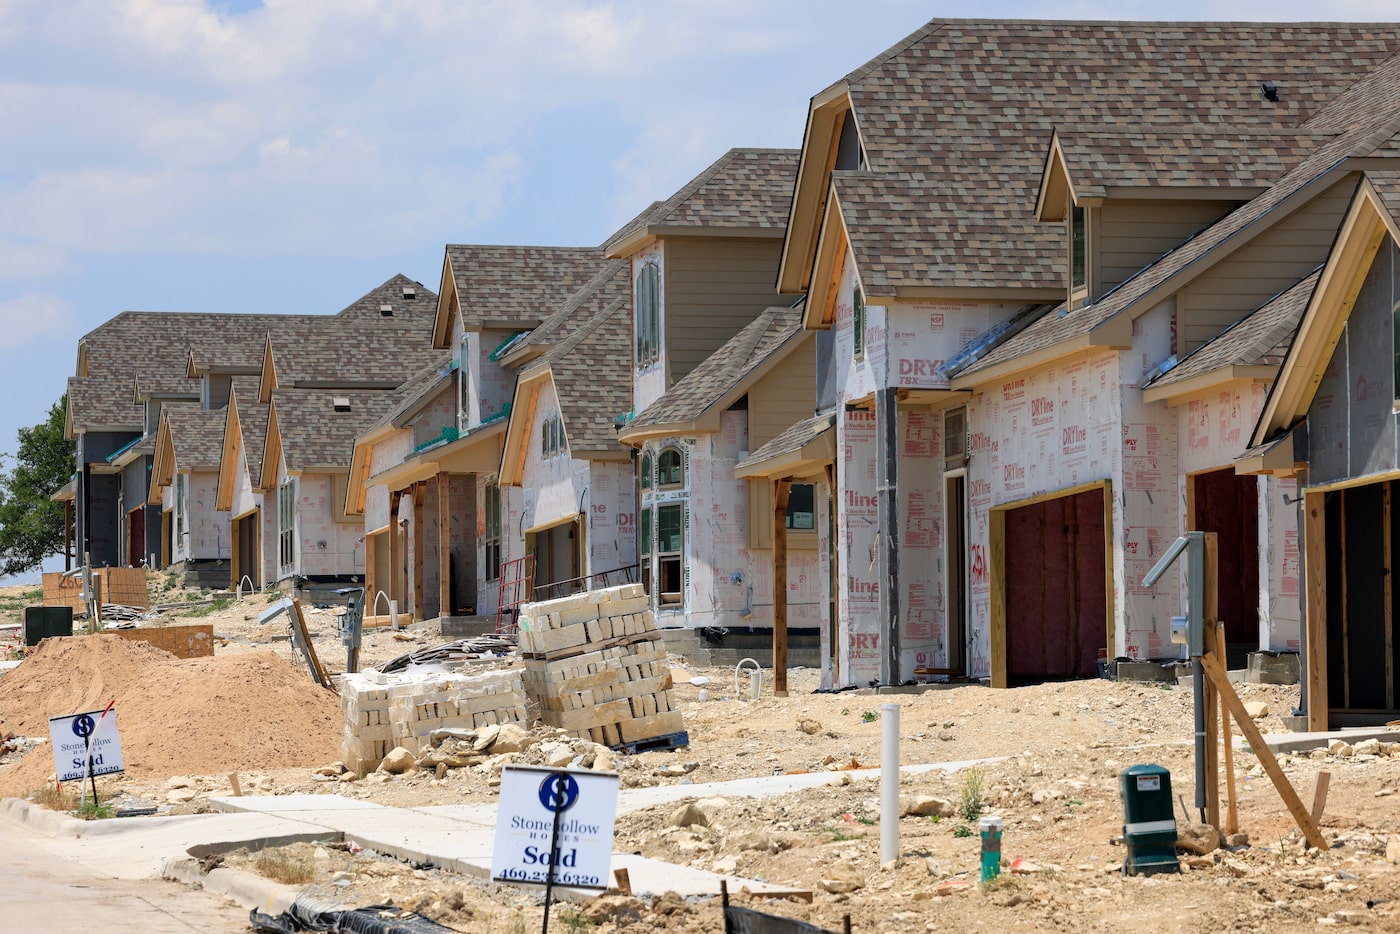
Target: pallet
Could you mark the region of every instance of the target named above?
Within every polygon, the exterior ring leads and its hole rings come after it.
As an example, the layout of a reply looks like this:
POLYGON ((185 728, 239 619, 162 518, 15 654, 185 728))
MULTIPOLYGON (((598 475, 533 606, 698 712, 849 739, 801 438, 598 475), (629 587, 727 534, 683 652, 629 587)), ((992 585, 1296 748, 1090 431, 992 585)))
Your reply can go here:
POLYGON ((688 731, 683 730, 675 733, 627 742, 627 741, 611 744, 611 748, 631 754, 648 751, 661 750, 670 750, 689 746, 688 731))

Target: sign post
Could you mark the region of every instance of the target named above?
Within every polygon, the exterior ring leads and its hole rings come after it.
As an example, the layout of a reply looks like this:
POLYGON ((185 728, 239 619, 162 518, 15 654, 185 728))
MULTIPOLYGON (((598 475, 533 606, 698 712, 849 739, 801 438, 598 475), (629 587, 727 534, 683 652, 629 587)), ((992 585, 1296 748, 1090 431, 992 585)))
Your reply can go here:
POLYGON ((87 782, 91 782, 93 798, 97 802, 96 776, 125 772, 113 699, 104 710, 49 718, 50 735, 58 782, 79 780, 83 789, 82 802, 86 802, 87 782))
POLYGON ((491 880, 545 885, 544 929, 547 933, 551 898, 555 884, 578 888, 606 890, 610 872, 619 776, 615 773, 507 765, 503 769, 492 865, 491 880))

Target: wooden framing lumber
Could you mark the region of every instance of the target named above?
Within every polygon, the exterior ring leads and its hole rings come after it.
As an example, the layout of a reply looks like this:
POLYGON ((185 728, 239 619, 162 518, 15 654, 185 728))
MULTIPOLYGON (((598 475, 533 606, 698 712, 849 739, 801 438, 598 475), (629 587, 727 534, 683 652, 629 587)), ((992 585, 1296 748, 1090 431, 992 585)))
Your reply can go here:
POLYGON ((1304 621, 1307 680, 1305 687, 1307 700, 1308 730, 1315 732, 1326 731, 1329 720, 1329 703, 1327 677, 1327 596, 1325 499, 1322 491, 1305 491, 1304 527, 1306 608, 1304 621))
POLYGON ((1265 771, 1273 782, 1289 811, 1310 845, 1320 850, 1327 850, 1329 845, 1282 770, 1260 731, 1229 682, 1227 673, 1211 652, 1201 656, 1201 662, 1207 676, 1213 683, 1222 701, 1233 715, 1265 771))
POLYGON ((438 513, 439 573, 439 618, 455 614, 456 608, 452 606, 451 593, 452 578, 450 520, 450 474, 440 471, 436 476, 438 513))
POLYGON ((787 604, 787 537, 786 518, 792 483, 791 478, 776 480, 773 498, 773 590, 774 597, 773 650, 773 665, 774 697, 788 697, 787 678, 788 621, 787 604))
MULTIPOLYGON (((1208 679, 1204 685, 1203 699, 1206 709, 1205 779, 1206 823, 1217 828, 1221 827, 1219 797, 1219 748, 1220 716, 1224 714, 1218 700, 1218 693, 1208 679)), ((1204 536, 1205 564, 1203 588, 1203 613, 1205 626, 1204 653, 1211 656, 1215 649, 1215 627, 1218 616, 1218 533, 1206 532, 1204 536)), ((1222 670, 1227 666, 1222 655, 1218 658, 1222 670)))
MULTIPOLYGON (((1226 796, 1227 806, 1225 828, 1225 833, 1231 835, 1239 833, 1239 827, 1233 750, 1228 713, 1222 711, 1221 724, 1221 733, 1226 784, 1226 796)), ((1219 658, 1226 659, 1226 641, 1223 622, 1217 622, 1215 626, 1215 650, 1219 658)))

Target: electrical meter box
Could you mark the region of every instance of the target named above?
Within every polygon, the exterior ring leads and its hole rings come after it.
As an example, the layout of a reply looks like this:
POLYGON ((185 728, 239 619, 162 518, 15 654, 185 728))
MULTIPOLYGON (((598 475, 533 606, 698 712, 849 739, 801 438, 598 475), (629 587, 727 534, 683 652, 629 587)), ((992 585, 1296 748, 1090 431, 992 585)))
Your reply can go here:
POLYGON ((1120 773, 1119 783, 1124 812, 1123 840, 1127 853, 1123 865, 1123 875, 1132 875, 1181 871, 1175 848, 1177 837, 1169 770, 1159 765, 1147 764, 1133 766, 1120 773))

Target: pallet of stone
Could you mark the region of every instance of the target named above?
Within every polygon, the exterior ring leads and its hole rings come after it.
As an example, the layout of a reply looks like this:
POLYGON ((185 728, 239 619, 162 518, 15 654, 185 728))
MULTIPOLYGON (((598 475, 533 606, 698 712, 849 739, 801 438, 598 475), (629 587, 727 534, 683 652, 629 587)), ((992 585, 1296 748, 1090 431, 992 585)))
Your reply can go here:
POLYGON ((526 699, 520 668, 468 674, 440 674, 389 688, 392 743, 416 753, 427 743, 429 735, 436 730, 454 728, 471 729, 498 724, 527 722, 526 699))
POLYGON ((543 722, 614 747, 683 732, 682 718, 673 699, 667 655, 641 586, 633 584, 521 606, 520 650, 525 662, 525 690, 538 706, 543 722))
POLYGON ((391 749, 391 733, 388 685, 364 673, 347 673, 341 677, 341 698, 343 714, 343 729, 341 747, 341 760, 347 769, 362 774, 376 768, 391 749))

